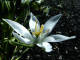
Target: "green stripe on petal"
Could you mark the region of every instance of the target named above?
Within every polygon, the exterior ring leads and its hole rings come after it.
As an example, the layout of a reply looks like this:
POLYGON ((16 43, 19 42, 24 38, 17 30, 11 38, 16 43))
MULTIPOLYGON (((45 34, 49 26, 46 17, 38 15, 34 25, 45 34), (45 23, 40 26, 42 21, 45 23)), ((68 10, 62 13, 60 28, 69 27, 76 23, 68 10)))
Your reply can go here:
POLYGON ((27 38, 30 38, 31 40, 32 37, 29 31, 22 25, 14 21, 7 19, 2 19, 9 24, 14 30, 15 31, 19 34, 27 38))
POLYGON ((47 37, 47 38, 44 39, 44 42, 59 42, 66 41, 67 40, 76 38, 76 36, 72 36, 70 37, 58 34, 54 35, 52 35, 47 37))
POLYGON ((31 32, 35 32, 35 25, 37 30, 39 33, 40 28, 40 24, 37 18, 31 13, 30 14, 29 26, 31 30, 31 32))
POLYGON ((44 31, 43 29, 44 32, 48 31, 49 34, 55 26, 57 22, 58 22, 62 15, 63 14, 59 14, 55 16, 54 16, 47 21, 44 25, 44 31))
POLYGON ((12 32, 14 36, 22 42, 27 44, 31 44, 32 42, 32 41, 26 38, 24 38, 16 33, 14 32, 12 32))

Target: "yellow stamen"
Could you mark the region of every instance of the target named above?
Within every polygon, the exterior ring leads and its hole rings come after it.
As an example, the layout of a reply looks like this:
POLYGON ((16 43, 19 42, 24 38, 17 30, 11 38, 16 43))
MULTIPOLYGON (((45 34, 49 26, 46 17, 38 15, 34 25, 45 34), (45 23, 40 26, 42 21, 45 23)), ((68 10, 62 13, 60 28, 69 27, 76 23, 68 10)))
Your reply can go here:
POLYGON ((43 24, 41 25, 40 30, 38 33, 37 26, 38 21, 36 19, 35 28, 35 32, 33 32, 31 33, 37 37, 43 32, 44 26, 43 24))
POLYGON ((33 35, 38 36, 40 35, 40 32, 32 32, 33 35))
POLYGON ((37 25, 38 21, 36 20, 35 28, 35 32, 37 32, 37 25))
POLYGON ((42 24, 40 29, 40 33, 42 33, 44 28, 44 25, 42 24))
POLYGON ((35 28, 35 32, 32 32, 32 34, 38 37, 43 31, 44 27, 43 23, 40 28, 40 31, 38 33, 37 28, 37 19, 36 21, 35 28))

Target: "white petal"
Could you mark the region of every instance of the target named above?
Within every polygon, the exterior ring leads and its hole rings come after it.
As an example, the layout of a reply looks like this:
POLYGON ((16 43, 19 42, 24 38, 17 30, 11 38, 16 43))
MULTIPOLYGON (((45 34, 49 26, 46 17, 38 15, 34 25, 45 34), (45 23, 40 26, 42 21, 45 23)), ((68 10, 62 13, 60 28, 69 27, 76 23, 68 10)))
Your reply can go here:
POLYGON ((49 43, 45 42, 43 42, 36 45, 38 46, 45 49, 46 52, 51 52, 52 51, 52 47, 49 43))
POLYGON ((32 42, 32 41, 26 38, 21 37, 21 36, 14 32, 12 32, 15 37, 21 41, 27 44, 31 44, 32 42))
POLYGON ((44 32, 48 30, 48 33, 50 33, 55 26, 58 21, 62 15, 63 14, 59 14, 55 16, 54 16, 47 21, 44 25, 44 31, 43 29, 44 32))
POLYGON ((40 4, 40 3, 44 1, 42 0, 37 0, 36 2, 40 4))
POLYGON ((43 41, 46 42, 55 42, 56 40, 51 36, 46 37, 43 41))
POLYGON ((76 38, 76 36, 72 36, 70 37, 58 34, 56 35, 52 35, 53 38, 55 38, 56 42, 59 42, 67 40, 76 38))
POLYGON ((21 3, 25 4, 27 1, 28 3, 34 0, 21 0, 21 3))
POLYGON ((29 26, 32 32, 35 32, 35 28, 36 22, 37 20, 37 29, 39 32, 40 28, 40 24, 37 18, 31 13, 30 15, 31 17, 30 16, 29 26))
POLYGON ((9 24, 16 32, 25 37, 30 38, 32 37, 29 31, 22 25, 14 21, 7 19, 2 19, 9 24))
POLYGON ((21 0, 21 3, 24 3, 28 0, 21 0))
POLYGON ((46 36, 47 34, 46 33, 43 33, 39 35, 38 40, 39 43, 44 42, 42 41, 46 38, 44 37, 48 37, 46 36))
POLYGON ((45 42, 58 42, 65 41, 70 39, 74 39, 76 37, 74 36, 69 37, 67 36, 62 35, 56 34, 58 35, 52 35, 44 39, 45 42))

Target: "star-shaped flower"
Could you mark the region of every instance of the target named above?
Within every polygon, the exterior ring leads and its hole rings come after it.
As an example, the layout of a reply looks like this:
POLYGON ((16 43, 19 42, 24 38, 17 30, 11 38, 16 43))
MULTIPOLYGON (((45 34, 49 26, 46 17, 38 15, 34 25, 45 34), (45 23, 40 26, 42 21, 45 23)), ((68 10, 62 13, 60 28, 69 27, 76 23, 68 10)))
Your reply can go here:
POLYGON ((13 29, 15 31, 12 32, 15 37, 23 42, 27 44, 35 44, 40 47, 45 49, 46 52, 51 52, 52 51, 52 47, 50 43, 48 42, 59 42, 71 39, 75 38, 75 36, 67 37, 69 36, 59 35, 61 34, 52 35, 48 36, 51 32, 53 28, 54 28, 56 24, 59 20, 62 15, 63 14, 59 14, 50 18, 44 25, 43 23, 40 27, 40 24, 37 18, 31 13, 30 14, 29 27, 30 27, 31 33, 27 30, 29 29, 27 29, 22 25, 14 21, 7 19, 2 19, 9 24, 13 29))

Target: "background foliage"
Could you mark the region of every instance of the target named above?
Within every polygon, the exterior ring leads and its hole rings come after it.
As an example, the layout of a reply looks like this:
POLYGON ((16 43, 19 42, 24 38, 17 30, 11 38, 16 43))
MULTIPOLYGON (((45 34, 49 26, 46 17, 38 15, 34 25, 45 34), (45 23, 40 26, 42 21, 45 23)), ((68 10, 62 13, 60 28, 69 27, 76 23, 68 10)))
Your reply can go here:
POLYGON ((0 42, 0 60, 33 60, 37 59, 38 60, 76 60, 74 59, 79 60, 80 58, 80 37, 79 39, 80 35, 80 26, 79 24, 80 22, 79 17, 80 19, 79 13, 80 15, 80 5, 79 3, 80 1, 78 0, 73 1, 75 0, 42 0, 41 4, 40 2, 39 4, 38 0, 0 0, 0 39, 1 37, 0 42), (75 35, 77 36, 77 38, 72 40, 59 43, 51 43, 53 46, 53 50, 55 50, 50 53, 47 53, 42 50, 38 47, 34 46, 36 47, 27 46, 24 44, 20 44, 19 41, 14 38, 11 32, 12 32, 12 30, 8 24, 2 21, 2 18, 5 18, 13 20, 18 22, 22 24, 26 27, 28 28, 28 22, 30 17, 29 13, 31 12, 36 15, 40 22, 43 23, 49 18, 52 16, 53 16, 57 14, 62 13, 63 15, 61 19, 58 23, 55 28, 52 32, 52 34, 60 33, 61 34, 70 36, 75 35), (31 47, 30 49, 28 48, 31 47))

